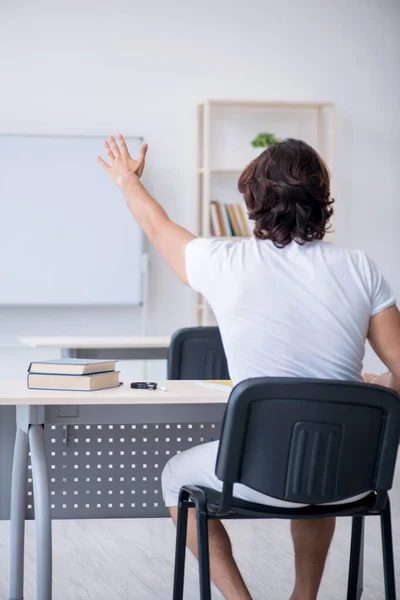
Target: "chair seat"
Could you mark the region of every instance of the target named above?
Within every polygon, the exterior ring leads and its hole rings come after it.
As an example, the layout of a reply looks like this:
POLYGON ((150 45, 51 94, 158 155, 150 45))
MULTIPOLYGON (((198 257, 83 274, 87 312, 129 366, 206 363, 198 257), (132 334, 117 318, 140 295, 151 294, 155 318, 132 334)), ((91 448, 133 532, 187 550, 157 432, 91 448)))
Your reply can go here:
MULTIPOLYGON (((355 515, 368 514, 373 512, 376 504, 377 496, 375 492, 371 492, 368 496, 356 501, 343 504, 317 505, 313 505, 297 508, 282 508, 249 502, 235 497, 232 498, 231 509, 230 513, 223 518, 287 518, 292 515, 295 518, 308 518, 327 517, 331 515, 355 515)), ((207 511, 210 518, 218 515, 221 501, 221 493, 215 490, 206 487, 196 486, 205 493, 207 500, 207 511)))

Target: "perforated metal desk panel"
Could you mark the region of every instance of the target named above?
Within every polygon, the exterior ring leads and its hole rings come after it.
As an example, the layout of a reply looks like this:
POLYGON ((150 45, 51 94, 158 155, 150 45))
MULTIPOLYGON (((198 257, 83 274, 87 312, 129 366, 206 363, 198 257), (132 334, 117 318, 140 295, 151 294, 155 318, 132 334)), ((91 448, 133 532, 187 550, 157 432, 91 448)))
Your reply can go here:
MULTIPOLYGON (((45 431, 49 473, 52 517, 58 519, 66 518, 159 517, 168 515, 162 499, 161 486, 161 473, 166 462, 179 451, 219 438, 223 409, 222 405, 201 405, 180 406, 171 405, 166 408, 118 406, 112 407, 69 407, 67 411, 47 407, 45 431), (76 417, 62 417, 72 409, 78 412, 76 417)), ((32 483, 29 464, 28 470, 27 505, 26 518, 33 518, 32 483)))
MULTIPOLYGON (((109 518, 158 517, 167 515, 161 492, 161 473, 166 462, 179 451, 219 438, 227 394, 198 387, 190 382, 169 382, 163 383, 169 392, 132 390, 126 385, 119 389, 91 393, 26 391, 26 383, 14 382, 0 382, 0 397, 4 394, 4 383, 19 389, 14 398, 20 415, 29 410, 25 403, 42 402, 36 408, 36 416, 44 423, 52 518, 109 518)), ((31 467, 29 458, 27 480, 26 519, 34 519, 34 510, 31 467)))

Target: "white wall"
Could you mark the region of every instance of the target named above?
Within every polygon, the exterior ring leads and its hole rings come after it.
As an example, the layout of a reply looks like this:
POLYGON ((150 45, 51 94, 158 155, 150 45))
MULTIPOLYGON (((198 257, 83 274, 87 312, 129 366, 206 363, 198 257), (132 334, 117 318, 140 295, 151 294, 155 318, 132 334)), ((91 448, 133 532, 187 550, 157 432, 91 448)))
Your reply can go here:
MULTIPOLYGON (((0 132, 94 134, 120 131, 144 136, 150 145, 148 175, 151 190, 174 218, 190 228, 196 228, 195 181, 195 106, 206 98, 333 100, 337 105, 337 158, 336 162, 337 242, 366 249, 378 262, 400 298, 400 279, 398 271, 400 206, 396 192, 399 158, 400 43, 399 39, 400 5, 394 0, 320 2, 316 0, 274 2, 267 0, 185 2, 181 0, 149 0, 145 3, 129 0, 70 2, 61 4, 47 0, 36 3, 0 1, 0 132)), ((0 326, 6 336, 31 333, 128 333, 137 330, 137 311, 53 311, 1 309, 0 326)), ((192 322, 194 296, 175 281, 157 256, 152 253, 150 332, 165 333, 192 322)), ((24 369, 32 353, 15 349, 14 371, 24 369)), ((0 365, 10 352, 0 349, 0 365)), ((375 365, 369 358, 367 368, 375 365)), ((0 373, 5 377, 8 365, 0 373)))

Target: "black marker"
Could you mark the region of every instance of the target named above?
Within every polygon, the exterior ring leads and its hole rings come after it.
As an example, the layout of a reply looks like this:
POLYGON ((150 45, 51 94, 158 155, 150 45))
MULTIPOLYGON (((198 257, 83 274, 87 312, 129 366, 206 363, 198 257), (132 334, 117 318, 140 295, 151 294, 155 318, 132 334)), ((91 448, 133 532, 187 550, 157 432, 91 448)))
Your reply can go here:
POLYGON ((153 390, 166 391, 168 390, 164 387, 155 382, 142 382, 138 381, 140 382, 132 382, 129 386, 133 389, 142 389, 153 390))

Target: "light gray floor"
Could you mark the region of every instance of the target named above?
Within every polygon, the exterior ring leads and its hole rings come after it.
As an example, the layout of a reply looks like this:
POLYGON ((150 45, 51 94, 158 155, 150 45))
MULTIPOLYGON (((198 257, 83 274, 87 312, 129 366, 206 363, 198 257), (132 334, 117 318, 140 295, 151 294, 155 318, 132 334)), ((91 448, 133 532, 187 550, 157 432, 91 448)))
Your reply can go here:
MULTIPOLYGON (((54 600, 165 600, 171 597, 174 544, 174 528, 167 519, 82 521, 57 521, 53 523, 54 557, 54 600)), ((258 521, 254 522, 230 522, 229 527, 237 559, 255 600, 284 600, 289 598, 293 578, 292 552, 288 521, 258 521)), ((340 519, 328 562, 320 597, 325 600, 344 600, 347 576, 350 524, 349 519, 340 519)), ((370 516, 367 520, 364 591, 363 600, 384 600, 379 519, 370 516)), ((398 594, 400 595, 400 462, 391 496, 398 594)), ((35 600, 34 547, 34 522, 27 522, 25 600, 35 600)), ((9 522, 0 522, 0 600, 7 600, 9 545, 9 522)), ((196 564, 192 557, 188 557, 185 599, 192 600, 199 598, 196 564)), ((223 597, 215 590, 213 598, 223 597)))

